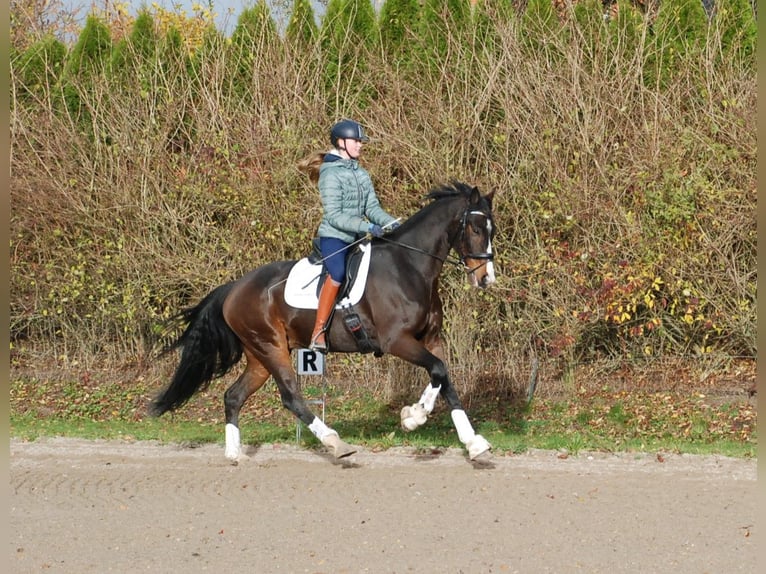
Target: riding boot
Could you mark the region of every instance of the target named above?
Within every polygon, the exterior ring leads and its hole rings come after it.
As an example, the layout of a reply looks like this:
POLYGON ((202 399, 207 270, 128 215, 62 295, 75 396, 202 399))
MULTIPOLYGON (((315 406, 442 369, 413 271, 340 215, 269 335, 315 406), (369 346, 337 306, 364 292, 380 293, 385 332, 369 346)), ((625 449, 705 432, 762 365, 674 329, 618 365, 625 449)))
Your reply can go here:
POLYGON ((340 286, 340 283, 328 277, 321 289, 319 297, 318 306, 315 324, 311 338, 310 349, 315 351, 326 352, 327 348, 325 333, 326 324, 335 303, 340 286))

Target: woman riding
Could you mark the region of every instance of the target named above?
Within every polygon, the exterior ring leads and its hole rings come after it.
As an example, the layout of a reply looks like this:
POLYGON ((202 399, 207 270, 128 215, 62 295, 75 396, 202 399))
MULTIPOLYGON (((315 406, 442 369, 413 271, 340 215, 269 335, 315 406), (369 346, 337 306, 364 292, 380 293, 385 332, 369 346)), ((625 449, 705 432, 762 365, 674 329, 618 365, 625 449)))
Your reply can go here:
POLYGON ((359 163, 362 145, 369 141, 361 124, 349 119, 337 122, 330 130, 330 139, 333 149, 324 154, 318 169, 307 159, 300 166, 313 180, 317 178, 323 210, 323 217, 318 229, 319 244, 323 261, 329 275, 321 287, 315 324, 311 338, 310 349, 326 353, 327 347, 325 336, 326 324, 334 306, 340 286, 344 279, 346 264, 346 248, 364 234, 380 237, 385 231, 391 231, 398 226, 397 220, 381 207, 369 174, 359 163))

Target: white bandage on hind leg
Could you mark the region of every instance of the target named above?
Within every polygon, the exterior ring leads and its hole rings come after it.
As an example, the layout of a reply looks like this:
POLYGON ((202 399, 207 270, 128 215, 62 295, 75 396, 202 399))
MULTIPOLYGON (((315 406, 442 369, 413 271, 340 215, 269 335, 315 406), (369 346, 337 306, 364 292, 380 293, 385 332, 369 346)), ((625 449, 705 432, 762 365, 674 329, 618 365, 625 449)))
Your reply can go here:
POLYGON ((441 386, 435 387, 429 384, 422 394, 420 399, 419 404, 423 406, 426 412, 430 414, 432 412, 435 405, 435 402, 438 397, 440 392, 441 386))
POLYGON ((229 459, 238 459, 240 452, 240 431, 238 427, 228 422, 225 426, 225 457, 229 459))
POLYGON ((322 420, 315 416, 313 422, 308 426, 311 431, 316 437, 318 439, 324 443, 324 439, 329 435, 337 435, 337 432, 328 427, 322 420))
POLYGON ((451 411, 451 417, 457 431, 459 439, 463 444, 466 444, 474 438, 475 432, 467 417, 466 413, 461 409, 455 409, 451 411))

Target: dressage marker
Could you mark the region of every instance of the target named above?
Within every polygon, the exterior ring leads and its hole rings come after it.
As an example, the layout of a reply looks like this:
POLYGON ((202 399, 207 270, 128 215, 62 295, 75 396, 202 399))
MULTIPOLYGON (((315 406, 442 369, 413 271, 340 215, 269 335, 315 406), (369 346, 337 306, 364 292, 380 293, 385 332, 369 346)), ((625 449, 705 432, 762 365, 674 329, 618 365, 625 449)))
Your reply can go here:
MULTIPOLYGON (((321 376, 321 396, 318 398, 306 398, 306 404, 321 405, 321 419, 324 423, 326 414, 326 393, 325 358, 323 354, 309 349, 299 349, 296 356, 297 366, 296 370, 300 384, 302 376, 321 376)), ((299 445, 301 441, 302 425, 301 420, 296 420, 296 441, 299 445)))

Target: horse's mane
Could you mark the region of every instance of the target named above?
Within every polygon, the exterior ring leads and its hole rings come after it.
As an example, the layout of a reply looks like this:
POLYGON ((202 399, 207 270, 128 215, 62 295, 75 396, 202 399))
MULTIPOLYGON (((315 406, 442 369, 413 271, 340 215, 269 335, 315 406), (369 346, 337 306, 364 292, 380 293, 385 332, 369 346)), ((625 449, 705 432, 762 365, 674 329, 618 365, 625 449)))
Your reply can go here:
POLYGON ((453 179, 452 181, 442 184, 430 190, 430 191, 425 197, 433 201, 450 197, 461 196, 469 197, 471 192, 473 191, 473 187, 465 183, 453 179))
POLYGON ((409 218, 404 224, 412 224, 416 225, 430 214, 437 209, 441 209, 448 199, 462 198, 466 200, 469 198, 473 187, 457 180, 453 180, 433 188, 426 194, 425 199, 431 201, 409 218))

